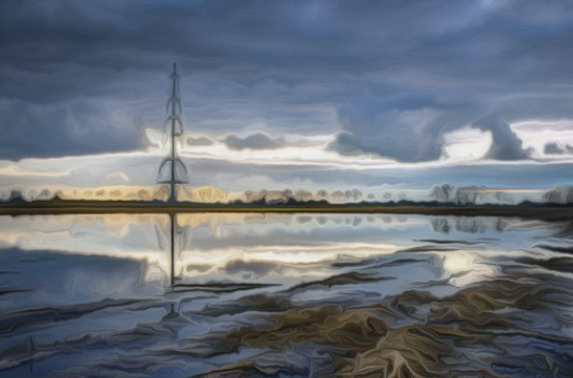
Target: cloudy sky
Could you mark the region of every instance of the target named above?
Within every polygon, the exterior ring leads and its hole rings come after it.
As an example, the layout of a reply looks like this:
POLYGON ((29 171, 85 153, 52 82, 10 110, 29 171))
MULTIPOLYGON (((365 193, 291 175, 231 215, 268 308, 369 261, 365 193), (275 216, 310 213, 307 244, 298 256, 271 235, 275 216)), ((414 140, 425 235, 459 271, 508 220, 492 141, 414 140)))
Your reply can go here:
POLYGON ((137 194, 137 187, 154 187, 162 156, 168 152, 163 133, 171 64, 176 60, 181 68, 185 131, 178 149, 190 175, 188 190, 196 198, 199 189, 212 188, 203 196, 222 198, 249 190, 316 192, 322 189, 348 199, 384 199, 428 194, 434 184, 513 189, 524 193, 572 183, 573 149, 573 3, 565 1, 320 1, 48 1, 4 0, 0 4, 0 190, 19 189, 34 196, 45 189, 65 188, 71 196, 105 187, 137 194))

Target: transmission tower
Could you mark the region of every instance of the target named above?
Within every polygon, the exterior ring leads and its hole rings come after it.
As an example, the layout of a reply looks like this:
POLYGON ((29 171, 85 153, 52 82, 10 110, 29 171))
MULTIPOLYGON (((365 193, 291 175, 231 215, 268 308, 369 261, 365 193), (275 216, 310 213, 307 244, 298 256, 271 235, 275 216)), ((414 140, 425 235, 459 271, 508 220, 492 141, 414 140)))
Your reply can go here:
POLYGON ((182 109, 182 105, 180 97, 179 76, 177 69, 176 63, 173 63, 173 72, 170 77, 172 80, 171 91, 171 95, 167 102, 165 128, 166 132, 170 132, 171 155, 163 161, 159 169, 157 183, 162 184, 169 184, 171 189, 169 202, 177 202, 176 189, 176 184, 181 184, 188 183, 188 175, 185 166, 177 155, 176 146, 176 137, 183 135, 182 109))

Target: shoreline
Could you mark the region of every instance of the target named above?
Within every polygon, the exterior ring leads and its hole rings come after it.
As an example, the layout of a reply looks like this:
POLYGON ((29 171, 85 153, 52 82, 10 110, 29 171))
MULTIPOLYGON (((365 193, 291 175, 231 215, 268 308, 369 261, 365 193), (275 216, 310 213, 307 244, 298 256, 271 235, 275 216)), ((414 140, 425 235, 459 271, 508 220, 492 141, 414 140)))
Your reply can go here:
POLYGON ((538 204, 504 205, 457 205, 449 203, 407 203, 369 204, 365 203, 355 204, 328 204, 322 203, 300 204, 273 204, 269 205, 255 204, 211 204, 125 201, 74 201, 52 200, 53 201, 21 202, 9 202, 0 204, 0 215, 46 215, 69 214, 117 214, 121 213, 144 214, 212 213, 351 213, 374 214, 404 214, 470 216, 496 216, 551 220, 573 220, 573 206, 569 205, 538 204))

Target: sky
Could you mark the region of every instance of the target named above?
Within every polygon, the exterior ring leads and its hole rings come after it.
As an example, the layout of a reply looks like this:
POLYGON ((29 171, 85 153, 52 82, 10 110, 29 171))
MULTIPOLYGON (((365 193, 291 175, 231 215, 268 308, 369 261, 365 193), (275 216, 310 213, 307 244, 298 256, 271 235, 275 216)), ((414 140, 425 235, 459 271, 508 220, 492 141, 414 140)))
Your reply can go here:
POLYGON ((178 151, 191 179, 180 198, 209 201, 294 195, 298 198, 325 198, 334 202, 428 198, 434 185, 448 184, 480 191, 483 198, 502 198, 495 191, 511 191, 513 200, 541 199, 541 193, 554 187, 572 185, 573 152, 573 3, 565 1, 361 1, 79 1, 39 2, 3 0, 0 7, 0 197, 7 198, 14 189, 33 199, 54 193, 74 197, 115 198, 151 198, 165 194, 156 184, 158 167, 168 151, 164 126, 172 61, 179 64, 185 133, 178 141, 178 151))

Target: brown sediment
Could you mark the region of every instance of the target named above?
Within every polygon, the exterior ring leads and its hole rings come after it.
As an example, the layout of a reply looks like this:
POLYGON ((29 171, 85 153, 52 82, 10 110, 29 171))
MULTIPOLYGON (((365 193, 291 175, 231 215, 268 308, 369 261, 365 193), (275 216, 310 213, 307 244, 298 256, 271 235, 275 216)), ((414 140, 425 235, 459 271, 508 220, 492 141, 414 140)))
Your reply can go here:
MULTIPOLYGON (((463 289, 451 296, 439 298, 429 292, 410 290, 369 306, 345 309, 334 305, 298 308, 286 298, 270 298, 264 295, 250 296, 237 300, 254 311, 269 310, 269 306, 275 306, 275 312, 266 314, 264 323, 260 321, 223 333, 208 335, 208 343, 219 353, 228 353, 244 347, 283 353, 291 348, 311 343, 328 351, 333 367, 331 372, 318 372, 313 376, 358 377, 446 377, 501 376, 491 367, 510 368, 515 364, 528 371, 538 371, 545 366, 549 375, 558 366, 563 377, 573 373, 573 369, 566 359, 559 361, 544 353, 533 349, 522 355, 508 355, 507 347, 521 340, 563 346, 561 353, 573 353, 570 339, 564 335, 542 333, 531 329, 528 324, 531 320, 524 314, 528 309, 549 316, 553 307, 571 306, 571 296, 566 288, 561 289, 536 279, 500 279, 495 281, 463 289), (487 352, 480 357, 472 356, 474 348, 487 352)), ((204 377, 247 376, 250 371, 264 376, 269 367, 258 362, 261 355, 219 367, 204 377)))

